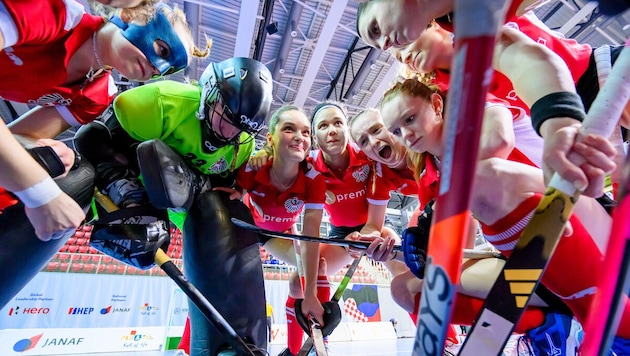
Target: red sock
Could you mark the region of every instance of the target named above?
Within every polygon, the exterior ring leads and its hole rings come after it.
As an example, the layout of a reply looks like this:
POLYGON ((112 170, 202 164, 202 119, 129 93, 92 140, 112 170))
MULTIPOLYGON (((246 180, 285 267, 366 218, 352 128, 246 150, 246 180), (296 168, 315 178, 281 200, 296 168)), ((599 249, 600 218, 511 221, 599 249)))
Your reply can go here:
POLYGON ((181 349, 185 351, 187 353, 185 354, 190 354, 190 318, 189 315, 186 319, 184 330, 182 337, 178 346, 177 345, 177 349, 181 349))
POLYGON ((287 343, 288 347, 292 354, 297 354, 301 348, 303 339, 304 332, 297 322, 295 314, 295 298, 288 296, 286 304, 287 333, 287 343))
POLYGON ((317 285, 317 297, 319 301, 323 303, 324 302, 330 301, 331 296, 330 285, 327 276, 323 275, 319 275, 321 276, 318 276, 317 285))
MULTIPOLYGON (((602 269, 603 257, 590 235, 583 226, 577 216, 572 215, 569 220, 573 228, 573 234, 569 236, 562 236, 549 262, 541 281, 547 288, 559 296, 572 311, 579 322, 584 323, 593 299, 599 275, 602 269)), ((492 226, 482 225, 482 230, 491 243, 495 244, 496 240, 507 241, 519 237, 535 207, 541 199, 542 195, 538 194, 526 200, 512 212, 492 226)), ((617 334, 624 338, 630 338, 630 308, 627 297, 625 297, 625 307, 617 334)), ((500 241, 498 248, 503 246, 500 241)))

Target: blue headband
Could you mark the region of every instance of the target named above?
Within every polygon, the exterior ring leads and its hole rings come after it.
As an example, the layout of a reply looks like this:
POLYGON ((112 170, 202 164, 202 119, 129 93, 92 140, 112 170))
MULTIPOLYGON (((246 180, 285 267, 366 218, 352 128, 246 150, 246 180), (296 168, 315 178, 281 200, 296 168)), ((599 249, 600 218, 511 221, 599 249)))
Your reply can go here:
POLYGON ((186 68, 188 64, 188 55, 182 42, 164 13, 161 11, 162 7, 170 8, 164 4, 160 4, 157 8, 156 15, 144 26, 126 23, 119 16, 112 16, 110 21, 121 29, 123 36, 139 49, 154 66, 159 71, 162 76, 178 72, 186 68), (157 40, 161 40, 165 42, 170 49, 169 55, 165 58, 160 57, 155 51, 153 43, 157 40))

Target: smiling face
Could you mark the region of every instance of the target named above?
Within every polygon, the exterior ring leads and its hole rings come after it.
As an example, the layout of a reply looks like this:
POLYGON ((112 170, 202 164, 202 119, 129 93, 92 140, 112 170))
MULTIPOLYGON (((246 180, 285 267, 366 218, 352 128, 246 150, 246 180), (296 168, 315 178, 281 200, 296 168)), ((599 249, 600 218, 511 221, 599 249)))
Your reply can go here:
POLYGON ((454 53, 453 40, 451 33, 443 29, 438 24, 433 24, 423 32, 414 42, 403 48, 390 48, 390 52, 394 55, 397 60, 407 66, 410 71, 421 73, 428 73, 438 69, 449 70, 454 53))
POLYGON ((328 105, 317 111, 313 119, 314 132, 313 133, 315 141, 320 149, 325 153, 332 156, 341 155, 345 150, 348 143, 348 128, 346 122, 346 116, 340 109, 332 105, 328 105))
POLYGON ((354 118, 350 125, 350 133, 352 138, 362 151, 371 159, 393 168, 398 168, 406 165, 405 160, 406 151, 403 145, 387 129, 378 110, 366 110, 354 118))
MULTIPOLYGON (((433 18, 441 16, 439 13, 433 13, 432 7, 435 6, 430 2, 426 2, 421 5, 415 0, 371 0, 366 3, 361 5, 357 15, 357 28, 360 36, 368 45, 385 50, 391 47, 401 48, 407 45, 417 38, 427 26, 433 18)), ((441 0, 436 3, 438 3, 445 0, 441 0)))
POLYGON ((278 159, 282 160, 300 162, 304 160, 310 148, 310 138, 311 134, 309 118, 300 110, 289 109, 281 112, 278 116, 277 121, 267 134, 267 140, 269 145, 273 148, 274 156, 274 160, 278 159))
POLYGON ((386 128, 410 150, 419 153, 428 152, 437 156, 441 156, 441 147, 443 123, 441 112, 443 102, 441 96, 436 93, 431 94, 429 100, 419 96, 413 96, 407 93, 402 92, 398 92, 382 104, 381 111, 386 128))

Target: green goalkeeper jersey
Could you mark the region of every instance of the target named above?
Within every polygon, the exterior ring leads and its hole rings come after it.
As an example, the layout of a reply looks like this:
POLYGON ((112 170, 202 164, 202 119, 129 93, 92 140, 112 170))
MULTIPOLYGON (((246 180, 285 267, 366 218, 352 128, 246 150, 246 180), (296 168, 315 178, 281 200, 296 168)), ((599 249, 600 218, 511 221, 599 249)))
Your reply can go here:
MULTIPOLYGON (((247 133, 241 133, 240 140, 241 144, 237 152, 234 145, 229 145, 212 150, 203 148, 202 123, 196 116, 200 103, 201 89, 198 85, 186 84, 168 80, 163 80, 131 89, 124 92, 117 96, 113 106, 118 120, 125 131, 136 140, 143 141, 154 139, 160 139, 184 157, 190 165, 204 174, 227 176, 235 159, 234 170, 248 161, 254 149, 254 142, 247 133)), ((180 211, 176 212, 169 209, 170 220, 181 229, 186 213, 180 211)))
POLYGON ((160 139, 184 157, 190 165, 198 170, 203 174, 227 174, 236 158, 235 169, 246 163, 254 149, 254 142, 248 134, 242 133, 240 137, 241 143, 235 157, 235 145, 229 145, 212 150, 203 147, 204 143, 202 136, 202 123, 196 116, 200 103, 201 89, 198 85, 186 84, 168 80, 163 80, 131 89, 120 94, 114 101, 114 110, 121 125, 135 140, 146 141, 152 139, 160 139))

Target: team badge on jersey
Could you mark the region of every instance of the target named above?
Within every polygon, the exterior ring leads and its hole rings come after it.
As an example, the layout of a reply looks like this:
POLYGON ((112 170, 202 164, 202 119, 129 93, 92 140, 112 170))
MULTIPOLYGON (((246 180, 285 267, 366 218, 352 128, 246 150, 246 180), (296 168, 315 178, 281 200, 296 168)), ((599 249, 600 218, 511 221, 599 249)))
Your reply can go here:
POLYGON ((228 169, 228 165, 226 160, 225 157, 221 157, 220 159, 208 168, 208 173, 213 174, 218 174, 223 172, 227 170, 228 169))
POLYGON ((29 104, 33 104, 43 106, 60 106, 58 105, 65 106, 69 105, 73 100, 64 98, 61 94, 57 93, 47 94, 42 96, 36 100, 29 100, 29 104))
POLYGON ((352 175, 354 177, 357 182, 364 182, 367 180, 369 175, 370 169, 369 165, 366 164, 361 167, 353 172, 352 175))
POLYGON ((292 197, 294 198, 287 199, 284 204, 285 207, 289 213, 294 213, 299 212, 302 208, 304 204, 304 201, 297 198, 298 197, 292 197))

